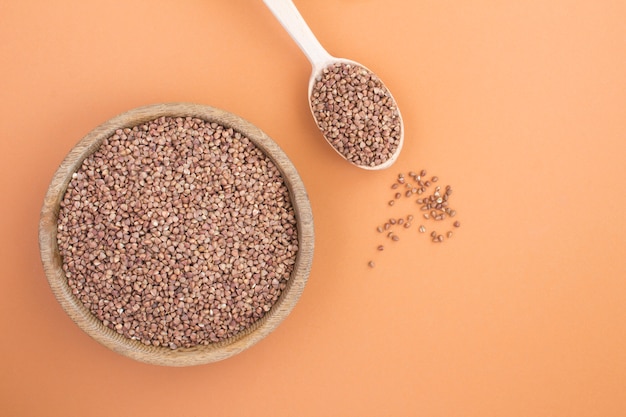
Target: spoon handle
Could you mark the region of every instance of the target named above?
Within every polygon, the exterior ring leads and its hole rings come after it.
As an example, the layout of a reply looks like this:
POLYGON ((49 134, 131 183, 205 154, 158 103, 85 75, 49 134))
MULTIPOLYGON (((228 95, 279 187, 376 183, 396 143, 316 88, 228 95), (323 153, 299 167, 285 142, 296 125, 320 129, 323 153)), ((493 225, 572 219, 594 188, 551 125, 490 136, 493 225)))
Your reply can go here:
POLYGON ((266 5, 290 35, 307 57, 314 68, 319 64, 323 63, 332 59, 332 57, 321 45, 291 0, 263 0, 266 5))

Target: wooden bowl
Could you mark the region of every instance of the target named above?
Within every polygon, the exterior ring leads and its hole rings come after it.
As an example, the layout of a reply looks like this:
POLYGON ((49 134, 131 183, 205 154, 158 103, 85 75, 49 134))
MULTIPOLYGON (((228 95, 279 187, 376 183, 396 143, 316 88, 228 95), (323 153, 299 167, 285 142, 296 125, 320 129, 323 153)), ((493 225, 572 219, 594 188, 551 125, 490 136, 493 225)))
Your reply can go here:
POLYGON ((39 228, 39 242, 42 261, 49 284, 57 300, 75 323, 90 336, 100 343, 116 352, 136 360, 148 363, 167 366, 192 366, 222 360, 238 353, 250 347, 273 331, 292 310, 304 289, 311 267, 314 244, 314 234, 311 207, 302 182, 295 168, 279 146, 258 128, 234 114, 207 106, 187 103, 173 103, 152 105, 134 109, 110 119, 85 136, 69 153, 56 172, 47 191, 41 213, 39 228), (121 335, 107 327, 84 306, 72 293, 62 267, 62 261, 57 244, 57 223, 61 201, 66 191, 72 175, 81 165, 85 158, 97 150, 104 139, 110 137, 117 129, 136 126, 163 116, 180 117, 190 116, 229 127, 247 137, 274 162, 282 174, 289 191, 296 216, 299 245, 294 269, 286 287, 276 302, 263 318, 229 339, 207 345, 200 345, 190 348, 171 349, 167 347, 149 346, 121 335))

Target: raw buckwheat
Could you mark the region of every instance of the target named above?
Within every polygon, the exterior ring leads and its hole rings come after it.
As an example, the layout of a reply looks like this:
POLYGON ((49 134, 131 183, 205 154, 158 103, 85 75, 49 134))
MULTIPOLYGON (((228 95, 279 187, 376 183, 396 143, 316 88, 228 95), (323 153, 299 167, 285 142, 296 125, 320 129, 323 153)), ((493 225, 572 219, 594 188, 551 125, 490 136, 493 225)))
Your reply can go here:
POLYGON ((175 348, 209 344, 232 337, 262 318, 272 307, 286 286, 294 267, 298 246, 296 218, 287 187, 276 165, 245 136, 224 126, 194 118, 160 118, 137 126, 117 131, 102 143, 98 150, 86 158, 73 177, 61 203, 58 221, 58 245, 68 283, 77 299, 106 326, 127 337, 149 345, 175 348))
POLYGON ((399 146, 401 137, 401 118, 397 107, 390 93, 378 77, 362 66, 346 63, 335 63, 323 69, 322 74, 314 83, 311 94, 310 102, 314 117, 319 128, 335 149, 349 161, 360 166, 374 167, 383 164, 393 156, 399 146))

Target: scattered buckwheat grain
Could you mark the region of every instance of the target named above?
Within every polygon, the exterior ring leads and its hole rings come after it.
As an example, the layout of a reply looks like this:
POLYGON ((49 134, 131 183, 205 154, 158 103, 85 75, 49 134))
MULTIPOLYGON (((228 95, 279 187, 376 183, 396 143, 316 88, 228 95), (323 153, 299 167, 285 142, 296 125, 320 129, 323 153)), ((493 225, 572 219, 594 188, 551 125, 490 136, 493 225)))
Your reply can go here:
MULTIPOLYGON (((438 228, 447 225, 457 228, 461 226, 458 220, 453 222, 449 219, 456 216, 458 212, 450 207, 450 197, 452 193, 451 185, 442 186, 436 185, 442 181, 438 176, 432 176, 426 181, 427 170, 420 171, 411 171, 406 175, 402 173, 398 174, 391 186, 392 191, 396 189, 402 184, 411 191, 403 195, 393 192, 394 200, 390 200, 390 205, 396 205, 389 210, 398 210, 398 206, 416 210, 414 205, 409 204, 414 201, 419 205, 419 209, 425 222, 433 221, 438 223, 438 228), (413 201, 413 194, 421 195, 413 201)), ((406 229, 410 228, 415 217, 413 213, 402 217, 392 217, 376 229, 388 231, 387 237, 396 242, 400 240, 400 233, 407 233, 406 229), (406 230, 398 233, 397 230, 406 230)), ((453 236, 453 232, 439 233, 431 229, 430 234, 430 240, 435 243, 441 243, 453 236)), ((419 234, 426 234, 427 228, 423 223, 416 228, 419 234)))

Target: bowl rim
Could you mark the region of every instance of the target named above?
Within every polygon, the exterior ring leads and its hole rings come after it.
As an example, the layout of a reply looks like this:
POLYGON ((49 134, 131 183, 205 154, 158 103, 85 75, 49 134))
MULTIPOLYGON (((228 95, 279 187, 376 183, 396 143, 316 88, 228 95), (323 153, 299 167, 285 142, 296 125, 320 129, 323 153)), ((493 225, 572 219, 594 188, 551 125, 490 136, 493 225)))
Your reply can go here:
POLYGON ((177 102, 154 104, 138 107, 117 115, 101 124, 86 135, 71 149, 54 174, 45 196, 39 219, 39 247, 45 274, 54 295, 70 318, 87 334, 101 344, 118 353, 141 362, 165 366, 191 366, 219 361, 232 356, 254 345, 274 330, 290 313, 301 296, 311 270, 314 247, 313 217, 309 199, 301 179, 295 167, 281 148, 259 128, 241 117, 227 111, 206 105, 191 103, 177 102), (296 216, 298 235, 298 248, 294 269, 286 287, 276 302, 264 316, 252 325, 230 338, 213 344, 173 349, 166 347, 145 345, 139 341, 128 338, 108 328, 83 305, 72 293, 62 268, 62 262, 57 243, 57 224, 60 202, 66 191, 72 175, 81 165, 85 159, 99 148, 103 140, 111 136, 119 129, 129 128, 163 117, 192 117, 220 124, 244 135, 271 159, 279 170, 287 186, 296 216))

